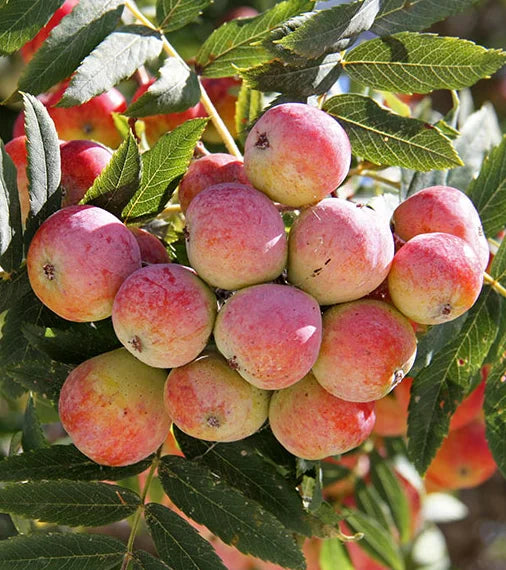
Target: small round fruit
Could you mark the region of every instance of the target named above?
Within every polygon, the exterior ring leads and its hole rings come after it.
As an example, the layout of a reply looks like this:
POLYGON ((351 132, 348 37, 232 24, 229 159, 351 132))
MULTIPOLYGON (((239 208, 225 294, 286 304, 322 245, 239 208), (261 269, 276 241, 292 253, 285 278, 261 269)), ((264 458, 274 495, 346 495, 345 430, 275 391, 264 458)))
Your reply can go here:
POLYGON ((132 274, 121 286, 114 300, 112 315, 113 326, 118 339, 132 354, 145 363, 153 367, 170 368, 184 365, 197 357, 205 347, 213 328, 216 314, 216 299, 214 293, 197 276, 193 270, 181 265, 171 263, 146 266, 132 274))
POLYGON ((409 321, 393 307, 381 301, 364 299, 334 306, 328 309, 323 316, 323 332, 322 343, 319 355, 313 367, 313 374, 321 385, 332 394, 345 400, 359 402, 367 402, 380 399, 393 389, 404 377, 411 368, 415 359, 417 343, 415 334, 409 321))
POLYGON ((351 147, 347 134, 335 119, 318 108, 303 103, 287 103, 273 107, 263 114, 250 131, 245 143, 244 161, 246 173, 253 186, 268 195, 272 200, 294 207, 306 206, 317 202, 335 190, 343 181, 348 173, 351 159, 351 147))
POLYGON ((206 282, 215 287, 231 290, 273 280, 281 274, 286 264, 287 244, 283 220, 273 203, 262 193, 249 186, 236 183, 224 183, 209 187, 198 194, 191 202, 186 213, 186 246, 190 264, 206 282))
POLYGON ((170 258, 167 250, 163 244, 155 235, 144 229, 135 227, 131 227, 130 230, 136 239, 140 249, 142 263, 147 264, 170 263, 170 258))
POLYGON ((188 364, 172 370, 167 379, 164 395, 165 406, 175 425, 190 436, 209 441, 229 442, 239 440, 251 435, 258 430, 267 418, 270 393, 255 387, 247 382, 236 372, 230 368, 222 356, 213 352, 207 352, 188 364))
POLYGON ((469 244, 460 238, 446 233, 435 232, 417 235, 403 245, 395 255, 388 277, 388 285, 391 298, 397 309, 410 319, 418 323, 430 325, 439 324, 453 320, 469 310, 477 299, 483 284, 482 270, 480 262, 474 251, 469 244))
POLYGON ((300 381, 289 387, 274 393, 271 400, 269 411, 270 426, 276 438, 287 450, 298 457, 310 460, 322 459, 329 456, 344 453, 358 446, 370 435, 375 422, 374 402, 362 403, 348 402, 334 396, 328 392, 318 383, 313 374, 309 373, 300 381))
POLYGON ((406 377, 395 387, 393 391, 375 402, 375 408, 376 420, 373 433, 385 437, 392 437, 405 435, 407 432, 408 410, 411 386, 413 381, 413 377, 406 377))
POLYGON ((77 448, 88 457, 99 464, 111 466, 124 466, 138 462, 157 450, 167 437, 171 422, 163 404, 163 392, 166 375, 164 371, 147 366, 132 356, 125 349, 121 348, 100 355, 83 362, 70 373, 61 390, 59 401, 59 413, 62 424, 77 448))
POLYGON ((289 236, 288 271, 288 280, 317 299, 320 304, 329 305, 359 299, 376 289, 387 276, 394 254, 394 241, 388 222, 372 209, 338 198, 329 198, 323 200, 316 205, 303 211, 292 227, 289 236))
POLYGON ((127 277, 141 266, 140 250, 135 238, 124 224, 112 214, 98 207, 87 205, 77 205, 64 208, 56 212, 44 221, 35 234, 30 244, 27 256, 27 266, 30 283, 36 295, 44 304, 61 317, 71 321, 84 322, 104 319, 111 315, 114 298, 120 286, 127 277))
POLYGON ((218 314, 214 331, 214 339, 219 350, 228 361, 230 366, 249 382, 255 386, 265 389, 280 389, 295 383, 309 372, 317 357, 321 342, 321 314, 319 305, 314 299, 302 291, 290 286, 268 283, 241 289, 228 299, 218 314))
POLYGON ((472 392, 467 395, 457 407, 450 420, 449 430, 458 429, 478 418, 482 413, 483 408, 486 384, 484 379, 472 392))
POLYGON ((14 138, 5 144, 5 150, 12 160, 16 168, 16 179, 19 197, 22 223, 25 224, 30 211, 30 203, 28 187, 27 162, 26 135, 22 135, 14 138))

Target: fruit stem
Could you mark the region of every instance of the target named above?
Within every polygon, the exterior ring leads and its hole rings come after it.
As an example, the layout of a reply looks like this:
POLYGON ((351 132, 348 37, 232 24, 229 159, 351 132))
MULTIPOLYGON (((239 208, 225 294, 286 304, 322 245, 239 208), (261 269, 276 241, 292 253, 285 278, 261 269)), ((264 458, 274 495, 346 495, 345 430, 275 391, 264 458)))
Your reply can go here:
MULTIPOLYGON (((242 159, 242 154, 236 144, 234 139, 211 101, 205 89, 199 80, 201 95, 200 103, 201 102, 222 139, 229 153, 241 159, 242 159)), ((191 69, 169 42, 161 30, 156 27, 139 9, 133 0, 125 0, 124 5, 133 15, 137 20, 150 29, 160 32, 163 45, 163 49, 167 55, 174 57, 188 69, 191 69)))
POLYGON ((492 287, 492 289, 504 297, 506 297, 506 288, 502 285, 490 275, 486 272, 484 272, 484 282, 492 287))
POLYGON ((121 568, 121 570, 126 570, 132 558, 133 554, 134 541, 141 521, 142 515, 144 511, 146 498, 152 481, 159 464, 162 447, 160 447, 155 455, 145 482, 141 496, 141 503, 137 509, 134 516, 127 544, 127 549, 124 556, 121 568))
POLYGON ((169 204, 169 205, 165 207, 163 211, 160 213, 158 217, 163 219, 172 215, 176 213, 180 213, 182 211, 181 208, 180 204, 169 204))

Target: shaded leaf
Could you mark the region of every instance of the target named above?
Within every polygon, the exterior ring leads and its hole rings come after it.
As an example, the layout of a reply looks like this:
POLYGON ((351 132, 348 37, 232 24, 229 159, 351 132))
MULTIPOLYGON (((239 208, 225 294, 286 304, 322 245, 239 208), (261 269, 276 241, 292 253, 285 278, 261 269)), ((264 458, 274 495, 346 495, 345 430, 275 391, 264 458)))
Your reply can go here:
POLYGON ((123 519, 135 512, 140 503, 140 498, 136 493, 119 486, 103 483, 59 480, 57 481, 48 481, 28 482, 8 485, 0 490, 0 510, 45 522, 50 522, 72 526, 97 526, 123 519))
POLYGON ((170 197, 171 183, 184 174, 191 160, 195 146, 203 132, 209 118, 200 118, 187 121, 170 132, 163 135, 151 149, 142 155, 142 171, 140 187, 123 210, 122 214, 123 218, 131 220, 142 216, 155 215, 161 211, 170 197))
POLYGON ((14 1, 3 1, 0 5, 0 54, 10 54, 22 47, 27 42, 33 38, 48 21, 52 15, 64 2, 64 0, 18 0, 14 1))
POLYGON ((286 0, 274 6, 269 10, 251 19, 233 20, 225 23, 213 32, 200 48, 196 57, 197 70, 206 77, 221 77, 235 75, 237 68, 246 68, 265 62, 271 58, 269 51, 260 43, 272 30, 285 21, 305 11, 311 10, 313 3, 306 0, 286 0))
POLYGON ((0 139, 0 267, 6 271, 12 271, 16 269, 20 266, 23 256, 23 244, 21 214, 19 197, 16 180, 17 174, 16 168, 10 157, 6 152, 3 142, 0 139))
POLYGON ((250 127, 260 115, 262 111, 264 102, 263 99, 263 93, 249 87, 246 82, 242 82, 236 103, 235 124, 238 140, 244 145, 250 127))
POLYGON ((202 11, 211 4, 211 0, 157 0, 156 7, 156 18, 159 28, 165 33, 179 29, 198 18, 202 11))
POLYGON ((503 136, 501 143, 490 152, 483 163, 479 176, 471 182, 467 192, 479 212, 485 233, 490 236, 495 236, 506 224, 506 136, 503 136))
POLYGON ((349 77, 373 88, 400 93, 428 93, 437 89, 458 89, 474 85, 478 80, 489 76, 499 69, 506 61, 506 53, 499 50, 488 50, 469 41, 457 38, 409 32, 405 32, 389 36, 365 41, 345 55, 343 65, 349 77))
POLYGON ((68 365, 54 361, 41 354, 39 357, 33 358, 28 361, 11 363, 4 369, 7 376, 26 389, 34 392, 45 398, 47 398, 54 402, 58 401, 60 391, 62 386, 72 367, 68 365))
POLYGON ((242 552, 292 568, 304 568, 304 560, 291 535, 272 514, 266 511, 258 504, 250 500, 199 464, 174 456, 164 456, 160 462, 159 475, 165 491, 178 508, 197 522, 206 526, 227 544, 232 544, 242 552))
POLYGON ((0 313, 8 309, 16 303, 20 301, 20 299, 32 290, 27 276, 26 266, 24 266, 18 271, 16 271, 10 274, 8 279, 0 279, 0 313))
POLYGON ((141 160, 139 150, 133 134, 129 131, 127 137, 113 154, 111 159, 90 187, 79 204, 92 204, 107 210, 119 218, 124 208, 138 189, 140 184, 141 170, 141 160))
POLYGON ((172 570, 188 570, 192 568, 196 570, 224 570, 225 567, 209 542, 200 536, 198 532, 182 518, 165 506, 153 502, 145 506, 146 521, 160 558, 171 566, 172 570))
POLYGON ((58 106, 67 107, 81 104, 102 93, 109 90, 121 80, 130 77, 137 69, 148 61, 157 58, 162 49, 162 42, 159 32, 142 25, 127 25, 119 28, 107 36, 83 61, 72 78, 58 106))
POLYGON ((324 103, 323 109, 335 117, 347 132, 355 155, 362 157, 377 164, 396 165, 423 171, 446 168, 462 164, 449 139, 433 126, 418 120, 398 116, 383 108, 369 97, 353 94, 336 95, 324 103))
POLYGON ((81 0, 51 33, 26 67, 19 81, 18 88, 36 95, 47 91, 50 87, 72 75, 86 56, 105 38, 114 30, 120 18, 123 9, 122 0, 104 0, 100 2, 93 0, 81 0))
POLYGON ((33 397, 30 396, 27 403, 24 416, 23 423, 22 445, 24 453, 25 452, 42 448, 47 448, 49 444, 42 429, 35 407, 33 397))
POLYGON ((338 5, 325 10, 320 10, 315 13, 292 33, 279 40, 280 45, 302 56, 310 58, 315 58, 331 51, 335 53, 348 47, 360 33, 366 31, 371 27, 382 4, 381 0, 367 0, 338 5))
POLYGON ((171 566, 147 552, 139 550, 134 552, 134 556, 133 561, 135 570, 172 570, 171 566))
POLYGON ((375 33, 381 36, 404 31, 420 31, 428 28, 434 23, 445 19, 449 16, 462 12, 479 0, 445 0, 443 3, 436 0, 411 0, 407 3, 406 0, 383 0, 381 9, 376 18, 371 30, 375 33))
POLYGON ((64 569, 69 570, 108 570, 117 567, 122 561, 125 551, 125 544, 118 540, 107 536, 76 533, 52 533, 48 534, 37 534, 26 536, 19 536, 0 541, 0 568, 11 570, 60 570, 64 569))
POLYGON ((181 112, 197 104, 200 98, 200 87, 197 75, 182 62, 174 57, 168 57, 159 70, 159 76, 143 95, 129 106, 125 114, 132 117, 143 117, 153 115, 181 112))
POLYGON ((39 449, 2 459, 0 463, 0 480, 5 482, 10 481, 24 481, 28 479, 36 481, 55 479, 61 479, 63 474, 67 480, 93 481, 98 480, 120 480, 142 472, 151 465, 151 456, 135 464, 123 467, 108 467, 97 464, 83 454, 74 445, 54 445, 48 448, 39 449))

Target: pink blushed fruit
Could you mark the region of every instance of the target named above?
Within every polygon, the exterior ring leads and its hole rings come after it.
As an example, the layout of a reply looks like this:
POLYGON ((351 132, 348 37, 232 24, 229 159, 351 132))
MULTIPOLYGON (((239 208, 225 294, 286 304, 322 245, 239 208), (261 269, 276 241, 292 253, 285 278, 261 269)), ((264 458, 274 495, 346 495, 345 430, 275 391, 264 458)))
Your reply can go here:
POLYGON ((347 134, 337 121, 320 109, 302 103, 288 103, 276 106, 265 112, 252 128, 245 142, 244 162, 246 173, 253 186, 265 193, 273 200, 294 207, 300 207, 316 203, 336 189, 344 180, 349 170, 351 158, 351 147, 347 134))
POLYGON ((315 460, 343 453, 359 446, 370 434, 374 425, 375 418, 373 402, 364 403, 348 402, 332 395, 319 384, 311 372, 300 381, 289 387, 274 393, 271 400, 269 411, 270 426, 276 438, 289 452, 301 458, 315 460))
POLYGON ((332 394, 348 401, 367 402, 380 399, 393 389, 404 377, 410 369, 415 359, 417 342, 415 334, 409 321, 393 307, 381 301, 371 300, 358 300, 353 302, 337 305, 330 308, 323 314, 323 335, 321 349, 312 371, 319 383, 332 394))
POLYGON ((251 187, 236 183, 224 183, 209 187, 198 194, 191 202, 186 213, 186 246, 190 264, 206 282, 215 287, 231 290, 273 280, 281 274, 286 264, 287 244, 283 220, 273 203, 263 194, 251 187))
POLYGON ((171 422, 163 404, 163 392, 166 375, 164 371, 147 366, 129 354, 125 349, 121 348, 87 360, 74 369, 67 378, 61 390, 59 401, 59 414, 63 426, 78 449, 88 457, 99 464, 111 466, 123 466, 138 462, 157 450, 165 440, 169 432, 171 422))
POLYGON ((440 324, 455 319, 471 308, 480 293, 483 283, 481 263, 470 245, 459 237, 445 233, 436 232, 417 235, 402 246, 395 256, 388 277, 388 286, 392 301, 399 311, 415 322, 429 325, 440 324))
POLYGON ((27 162, 26 135, 22 135, 11 139, 5 146, 5 150, 12 160, 16 167, 17 175, 17 184, 19 196, 21 212, 21 217, 23 224, 25 224, 30 211, 30 204, 28 187, 27 162))
POLYGON ((100 320, 110 316, 114 298, 120 286, 127 277, 141 266, 140 252, 136 240, 124 224, 112 214, 95 206, 83 205, 64 208, 56 212, 44 221, 33 237, 27 255, 27 266, 29 279, 34 292, 43 303, 58 315, 68 320, 80 322, 100 320))
POLYGON ((203 440, 227 442, 239 440, 251 435, 258 430, 267 418, 270 393, 255 387, 247 382, 236 372, 230 368, 222 355, 208 351, 192 362, 172 370, 167 379, 164 395, 165 406, 175 425, 189 435, 203 440))
POLYGON ((403 436, 407 433, 408 408, 409 404, 411 386, 413 381, 412 377, 406 377, 389 394, 375 402, 375 408, 376 420, 373 433, 385 437, 403 436))
POLYGON ((265 389, 280 389, 295 383, 308 373, 317 358, 321 340, 321 314, 318 302, 305 293, 293 287, 276 284, 262 284, 238 290, 232 297, 228 299, 218 314, 214 331, 214 338, 219 351, 227 358, 229 365, 254 386, 265 389))
POLYGON ((185 212, 193 198, 200 192, 210 186, 217 184, 228 182, 236 182, 242 184, 249 184, 248 180, 244 171, 244 166, 243 161, 232 155, 225 153, 213 153, 202 157, 192 162, 183 177, 179 185, 178 192, 179 201, 183 212, 185 212))
POLYGON ((148 231, 141 228, 132 227, 134 228, 129 228, 136 239, 140 249, 142 263, 146 264, 170 263, 169 253, 161 241, 154 235, 148 231))
POLYGON ((123 345, 134 355, 148 365, 163 368, 170 368, 184 365, 197 357, 205 347, 213 328, 216 314, 216 299, 213 292, 198 278, 194 271, 184 266, 171 263, 146 266, 132 274, 122 285, 115 297, 112 312, 112 321, 116 335, 123 345))
POLYGON ((316 205, 303 211, 290 229, 288 261, 288 280, 317 299, 320 304, 329 305, 359 299, 376 289, 387 276, 394 254, 394 240, 387 221, 373 210, 339 198, 326 198, 316 205))
POLYGON ((432 186, 424 189, 416 193, 403 202, 395 209, 392 219, 395 232, 402 240, 407 241, 418 234, 438 232, 447 233, 460 237, 474 249, 482 265, 482 270, 486 269, 490 254, 488 244, 479 215, 472 201, 461 191, 455 188, 447 186, 432 186))
MULTIPOLYGON (((231 135, 235 138, 237 134, 235 121, 236 105, 241 84, 241 80, 233 77, 207 78, 202 77, 201 82, 217 112, 222 119, 231 135)), ((222 143, 222 139, 211 120, 207 126, 201 138, 205 143, 216 144, 222 143)))

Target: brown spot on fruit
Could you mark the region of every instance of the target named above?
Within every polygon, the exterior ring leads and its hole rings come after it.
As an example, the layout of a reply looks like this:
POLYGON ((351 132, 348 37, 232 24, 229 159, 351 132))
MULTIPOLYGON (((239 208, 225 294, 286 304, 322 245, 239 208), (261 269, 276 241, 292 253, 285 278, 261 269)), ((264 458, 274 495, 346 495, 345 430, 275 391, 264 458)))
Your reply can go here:
POLYGON ((219 428, 221 424, 219 419, 216 416, 212 415, 207 418, 207 424, 211 427, 215 428, 219 428))
POLYGON ((138 352, 142 352, 142 342, 140 338, 136 335, 129 341, 129 344, 138 352))
POLYGON ((255 143, 255 147, 262 149, 262 150, 270 147, 270 145, 269 141, 265 132, 259 134, 257 139, 255 143))

